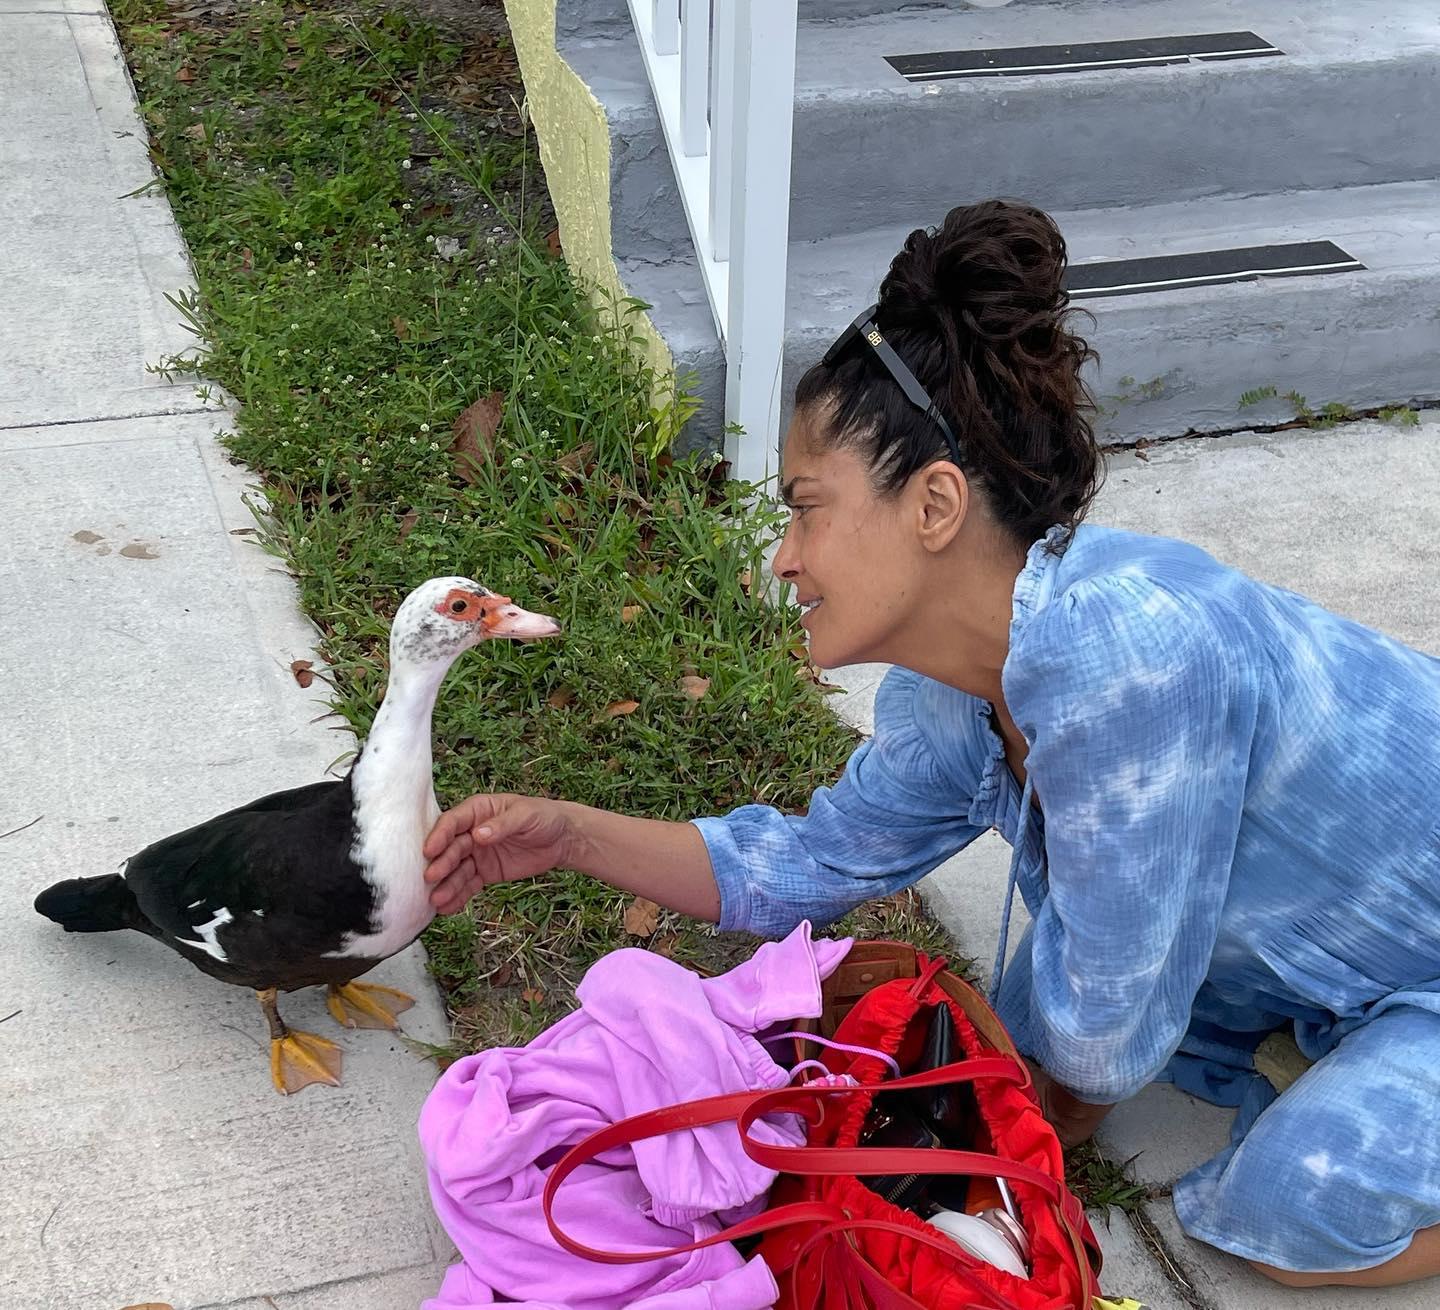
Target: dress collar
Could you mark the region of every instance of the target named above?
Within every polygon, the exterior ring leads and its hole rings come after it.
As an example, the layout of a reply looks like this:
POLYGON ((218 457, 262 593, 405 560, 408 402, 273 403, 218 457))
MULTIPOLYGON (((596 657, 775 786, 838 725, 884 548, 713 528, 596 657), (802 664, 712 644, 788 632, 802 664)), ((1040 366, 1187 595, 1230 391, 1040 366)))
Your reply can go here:
POLYGON ((1061 559, 1073 538, 1073 529, 1056 524, 1029 548, 1024 565, 1017 578, 1013 593, 1010 641, 1012 651, 1030 619, 1047 605, 1054 592, 1056 576, 1061 559))

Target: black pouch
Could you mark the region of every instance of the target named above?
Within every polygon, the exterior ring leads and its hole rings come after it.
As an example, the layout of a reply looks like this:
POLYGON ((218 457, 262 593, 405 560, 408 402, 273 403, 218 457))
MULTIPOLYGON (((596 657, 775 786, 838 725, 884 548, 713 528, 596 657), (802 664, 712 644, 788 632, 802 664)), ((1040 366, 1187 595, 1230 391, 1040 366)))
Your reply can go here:
MULTIPOLYGON (((974 1149, 979 1110, 970 1083, 954 1083, 909 1092, 877 1095, 859 1144, 889 1147, 974 1149)), ((935 1207, 963 1211, 968 1187, 968 1178, 950 1175, 862 1176, 863 1184, 898 1207, 925 1214, 935 1207)), ((957 1062, 963 1057, 950 1007, 941 1004, 933 1008, 920 1061, 910 1073, 922 1072, 957 1062)))

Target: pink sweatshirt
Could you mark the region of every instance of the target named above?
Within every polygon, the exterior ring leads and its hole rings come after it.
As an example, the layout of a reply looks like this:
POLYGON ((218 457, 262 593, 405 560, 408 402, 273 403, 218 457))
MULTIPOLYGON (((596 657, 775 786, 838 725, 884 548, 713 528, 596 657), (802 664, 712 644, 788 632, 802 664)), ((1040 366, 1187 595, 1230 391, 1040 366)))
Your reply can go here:
MULTIPOLYGON (((774 1276, 758 1256, 747 1263, 727 1244, 673 1259, 626 1266, 592 1264, 556 1246, 543 1219, 541 1197, 547 1170, 570 1147, 595 1130, 641 1111, 727 1092, 783 1086, 788 1078, 754 1034, 821 1013, 820 985, 849 951, 850 941, 811 940, 807 922, 781 942, 763 944, 751 959, 721 977, 706 979, 659 955, 633 948, 614 952, 591 967, 576 992, 581 1007, 525 1047, 490 1050, 459 1060, 444 1073, 422 1109, 419 1128, 435 1210, 462 1256, 423 1310, 461 1310, 503 1302, 524 1310, 762 1310, 778 1296, 774 1276)), ((719 1125, 642 1142, 581 1169, 561 1187, 555 1216, 571 1235, 591 1246, 620 1250, 682 1246, 760 1209, 775 1176, 744 1155, 733 1126, 719 1125)), ((755 1129, 775 1142, 801 1143, 799 1124, 790 1118, 755 1129)))

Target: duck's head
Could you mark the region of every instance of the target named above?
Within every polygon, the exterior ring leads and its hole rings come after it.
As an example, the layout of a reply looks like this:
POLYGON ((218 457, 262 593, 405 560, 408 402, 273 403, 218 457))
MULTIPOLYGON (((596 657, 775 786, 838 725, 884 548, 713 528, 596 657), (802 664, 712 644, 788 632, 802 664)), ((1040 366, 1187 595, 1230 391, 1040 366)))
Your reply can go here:
POLYGON ((446 667, 468 648, 490 639, 530 640, 556 635, 562 630, 552 617, 523 610, 509 599, 466 577, 432 578, 411 592, 400 606, 391 627, 391 664, 438 665, 446 667))

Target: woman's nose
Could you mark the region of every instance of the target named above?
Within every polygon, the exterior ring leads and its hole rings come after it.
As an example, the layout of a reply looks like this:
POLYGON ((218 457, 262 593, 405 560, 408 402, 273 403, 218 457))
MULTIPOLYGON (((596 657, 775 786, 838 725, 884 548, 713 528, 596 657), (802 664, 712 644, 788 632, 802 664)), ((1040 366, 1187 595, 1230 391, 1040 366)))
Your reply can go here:
POLYGON ((798 577, 800 573, 798 551, 792 545, 792 531, 787 530, 771 562, 771 571, 776 578, 783 581, 790 581, 798 577))

